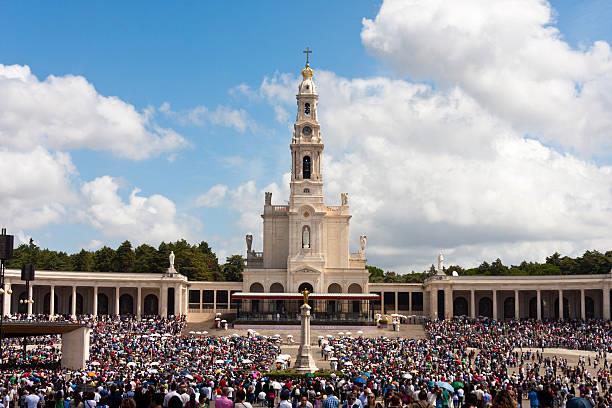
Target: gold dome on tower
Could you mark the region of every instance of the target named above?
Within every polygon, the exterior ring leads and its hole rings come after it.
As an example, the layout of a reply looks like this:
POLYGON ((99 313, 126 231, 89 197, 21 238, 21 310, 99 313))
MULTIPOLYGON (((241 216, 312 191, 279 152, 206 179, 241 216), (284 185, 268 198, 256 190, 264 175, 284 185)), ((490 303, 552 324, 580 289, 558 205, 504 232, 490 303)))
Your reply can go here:
POLYGON ((303 79, 307 79, 312 78, 314 74, 314 70, 311 68, 310 67, 308 63, 307 63, 305 67, 301 72, 303 79))

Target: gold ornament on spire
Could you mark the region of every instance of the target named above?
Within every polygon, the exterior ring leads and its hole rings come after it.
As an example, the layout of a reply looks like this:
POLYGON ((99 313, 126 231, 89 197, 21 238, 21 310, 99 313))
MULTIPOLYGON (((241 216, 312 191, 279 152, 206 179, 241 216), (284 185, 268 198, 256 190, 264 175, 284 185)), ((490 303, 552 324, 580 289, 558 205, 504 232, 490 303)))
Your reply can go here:
POLYGON ((312 78, 314 74, 314 73, 313 69, 311 69, 308 63, 306 66, 301 72, 302 75, 304 80, 307 79, 312 78))
POLYGON ((308 298, 310 294, 310 292, 306 289, 305 288, 302 292, 302 293, 304 300, 304 304, 308 304, 308 298))

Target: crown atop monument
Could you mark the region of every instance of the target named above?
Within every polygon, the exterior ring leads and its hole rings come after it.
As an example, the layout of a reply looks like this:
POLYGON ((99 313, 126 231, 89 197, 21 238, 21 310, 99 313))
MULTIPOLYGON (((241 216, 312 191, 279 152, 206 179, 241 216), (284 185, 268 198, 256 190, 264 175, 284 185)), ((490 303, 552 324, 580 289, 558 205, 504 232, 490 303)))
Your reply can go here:
POLYGON ((308 47, 303 51, 306 55, 306 62, 304 67, 301 72, 303 79, 299 86, 299 94, 304 95, 316 95, 316 88, 313 79, 314 74, 314 70, 310 67, 309 60, 309 55, 313 52, 308 47))

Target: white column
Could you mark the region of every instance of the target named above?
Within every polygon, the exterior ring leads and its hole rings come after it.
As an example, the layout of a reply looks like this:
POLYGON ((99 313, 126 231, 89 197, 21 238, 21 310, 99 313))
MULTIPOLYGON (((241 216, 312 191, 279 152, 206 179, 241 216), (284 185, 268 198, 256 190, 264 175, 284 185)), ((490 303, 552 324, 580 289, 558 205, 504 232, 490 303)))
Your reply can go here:
POLYGON ((27 311, 28 315, 32 315, 33 309, 33 302, 32 304, 33 296, 33 286, 35 286, 31 283, 30 283, 27 297, 28 295, 27 311))
POLYGON ((445 310, 445 314, 444 318, 446 319, 450 319, 452 318, 454 313, 453 310, 453 292, 452 288, 445 288, 444 292, 445 310))
POLYGON ((382 292, 381 290, 381 315, 384 315, 385 313, 385 292, 382 292))
POLYGON ((162 317, 166 317, 168 312, 168 310, 167 305, 168 307, 167 298, 167 287, 166 285, 162 285, 160 289, 160 316, 162 317))
POLYGON ((200 301, 199 308, 201 314, 203 310, 203 297, 204 291, 202 290, 200 290, 200 301))
POLYGON ((438 302, 437 298, 438 296, 438 292, 437 288, 435 288, 430 290, 430 309, 429 311, 430 317, 433 321, 434 320, 438 319, 438 307, 437 309, 438 302))
POLYGON ((142 300, 141 298, 142 294, 142 290, 141 286, 138 286, 137 291, 137 302, 136 315, 137 319, 141 319, 142 311, 142 300))
POLYGON ((187 287, 186 286, 183 290, 184 292, 184 296, 185 300, 183 310, 183 314, 186 315, 188 314, 189 302, 189 292, 187 287))
POLYGON ((120 304, 119 300, 120 296, 120 288, 121 287, 117 286, 115 288, 115 311, 114 309, 115 315, 119 315, 120 313, 120 304))
POLYGON ((558 308, 559 312, 559 320, 564 320, 564 313, 563 290, 559 288, 558 292, 559 304, 558 308))
POLYGON ((11 303, 12 295, 6 292, 10 290, 11 290, 11 284, 5 281, 5 285, 4 288, 5 292, 3 296, 3 311, 4 315, 10 314, 11 312, 11 303))
POLYGON ((217 297, 217 289, 213 290, 213 313, 215 313, 216 315, 217 303, 216 305, 217 297))
POLYGON ((181 315, 183 304, 183 295, 181 286, 176 284, 174 294, 175 292, 175 307, 174 314, 177 315, 181 315))
POLYGON ((395 300, 395 312, 396 314, 399 313, 399 299, 398 292, 396 291, 394 292, 395 300))
POLYGON ((476 316, 476 312, 475 295, 475 290, 471 289, 473 290, 470 290, 470 316, 473 320, 476 316))
POLYGON ((584 289, 580 289, 580 297, 581 315, 581 319, 584 320, 586 319, 586 314, 585 295, 585 291, 584 289))
POLYGON ((606 320, 610 320, 611 316, 610 307, 610 286, 608 285, 604 285, 603 292, 603 311, 602 315, 605 321, 606 320))
POLYGON ((77 292, 76 290, 76 286, 73 285, 72 288, 71 307, 71 315, 74 319, 76 316, 76 296, 77 292))
POLYGON ((537 290, 536 293, 537 291, 537 320, 542 320, 542 307, 541 300, 541 290, 537 290))
POLYGON ((49 315, 51 320, 54 320, 55 314, 55 287, 56 286, 52 285, 50 287, 50 304, 49 315))
POLYGON ((520 319, 520 301, 519 290, 515 290, 515 318, 516 320, 520 319))
POLYGON ((94 317, 97 317, 98 313, 98 286, 94 286, 93 291, 93 298, 92 313, 94 317))
POLYGON ((412 308, 413 292, 409 291, 408 294, 408 311, 409 315, 412 315, 412 308))
POLYGON ((493 292, 493 319, 496 320, 498 319, 497 306, 497 290, 494 289, 493 292))

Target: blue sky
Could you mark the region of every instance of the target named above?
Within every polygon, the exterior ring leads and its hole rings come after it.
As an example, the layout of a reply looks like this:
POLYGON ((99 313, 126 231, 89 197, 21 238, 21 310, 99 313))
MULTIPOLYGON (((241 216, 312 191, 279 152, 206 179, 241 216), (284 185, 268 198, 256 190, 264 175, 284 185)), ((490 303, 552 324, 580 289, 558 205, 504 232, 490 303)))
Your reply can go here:
MULTIPOLYGON (((309 46, 314 50, 312 61, 315 68, 348 79, 380 77, 410 81, 412 73, 395 69, 389 60, 375 55, 362 41, 363 18, 374 19, 381 8, 382 1, 242 2, 120 2, 108 1, 51 3, 44 1, 7 1, 0 4, 0 65, 27 65, 40 81, 51 75, 60 77, 72 75, 83 76, 102 96, 114 96, 139 110, 156 109, 154 124, 176 131, 187 141, 188 146, 139 160, 125 159, 102 149, 77 148, 56 150, 68 153, 76 170, 69 183, 76 192, 85 183, 107 174, 120 181, 120 197, 126 201, 132 189, 139 188, 141 196, 162 195, 174 202, 179 214, 201 223, 192 239, 210 241, 224 256, 241 248, 229 243, 233 236, 242 237, 248 228, 235 223, 239 213, 224 206, 198 207, 195 199, 219 183, 232 189, 253 180, 259 189, 270 183, 282 183, 281 175, 288 170, 289 121, 277 121, 274 109, 275 102, 261 97, 248 97, 235 89, 243 83, 256 92, 266 77, 289 73, 296 76, 304 61, 303 48, 309 46), (245 130, 211 123, 187 124, 158 111, 165 102, 176 112, 185 112, 198 106, 213 110, 219 107, 244 111, 252 125, 245 130)), ((612 4, 605 1, 552 1, 556 14, 556 24, 566 42, 578 49, 600 39, 612 43, 612 4)), ((114 246, 125 238, 104 233, 104 226, 79 221, 69 215, 76 207, 66 206, 66 213, 60 220, 30 228, 8 225, 37 240, 43 246, 70 251, 89 245, 104 243, 114 246)), ((386 260, 383 249, 374 252, 373 263, 391 267, 416 267, 424 262, 407 259, 386 260)), ((581 159, 600 165, 609 165, 609 151, 603 155, 587 155, 581 159)), ((328 150, 328 154, 341 158, 343 150, 328 150)), ((434 78, 426 81, 436 89, 440 83, 434 78)), ((532 254, 514 254, 527 257, 532 254)))

